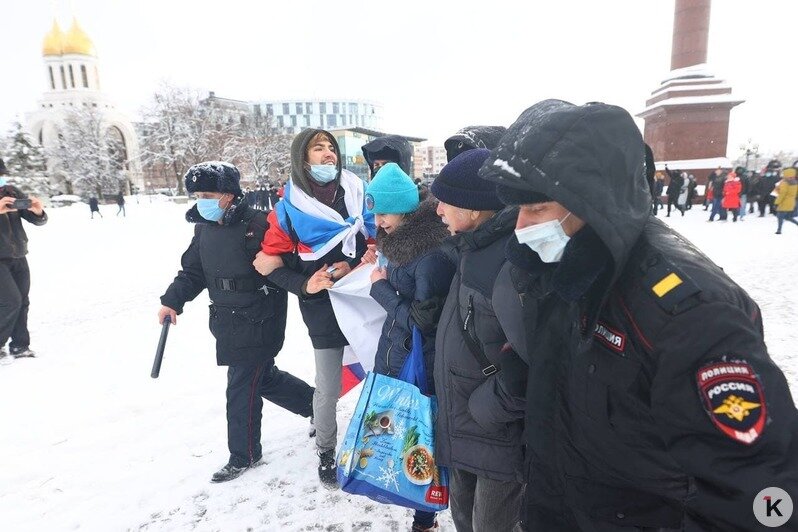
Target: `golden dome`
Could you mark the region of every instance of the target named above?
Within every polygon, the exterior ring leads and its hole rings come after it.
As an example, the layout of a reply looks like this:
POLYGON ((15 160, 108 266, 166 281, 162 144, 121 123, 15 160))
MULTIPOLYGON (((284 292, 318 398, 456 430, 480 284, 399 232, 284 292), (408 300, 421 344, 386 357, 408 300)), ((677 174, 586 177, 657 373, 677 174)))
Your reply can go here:
POLYGON ((56 55, 61 55, 65 36, 61 30, 56 20, 54 18, 52 27, 45 37, 43 43, 43 48, 42 50, 43 56, 56 55))
POLYGON ((86 33, 80 28, 75 18, 73 18, 72 24, 65 36, 62 52, 64 54, 77 54, 94 56, 95 52, 93 43, 86 33))

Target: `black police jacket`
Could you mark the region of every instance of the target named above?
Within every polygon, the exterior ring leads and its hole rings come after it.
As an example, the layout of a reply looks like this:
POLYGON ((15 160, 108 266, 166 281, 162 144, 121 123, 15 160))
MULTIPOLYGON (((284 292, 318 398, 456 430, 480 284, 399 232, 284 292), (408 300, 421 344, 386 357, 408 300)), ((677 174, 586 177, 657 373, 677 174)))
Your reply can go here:
POLYGON ((181 270, 161 298, 161 303, 181 313, 186 302, 193 300, 206 287, 211 298, 209 327, 216 340, 217 363, 222 366, 255 364, 267 358, 276 356, 282 347, 285 333, 288 294, 270 283, 253 268, 252 263, 262 241, 267 225, 265 213, 250 208, 241 197, 234 208, 229 209, 222 224, 208 222, 200 216, 195 205, 186 215, 187 220, 196 224, 194 237, 181 259, 181 270))
MULTIPOLYGON (((644 175, 642 138, 630 115, 619 108, 602 104, 580 106, 548 101, 525 111, 483 167, 484 175, 515 189, 546 194, 587 224, 572 236, 559 263, 543 264, 533 252, 515 242, 518 255, 527 250, 526 261, 510 256, 519 267, 514 278, 526 318, 528 375, 526 419, 527 466, 526 525, 531 530, 561 531, 676 530, 762 530, 751 509, 761 490, 773 486, 798 495, 798 416, 785 377, 767 353, 759 308, 746 292, 689 242, 650 214, 648 187, 644 175)), ((796 514, 785 529, 798 528, 796 514)))

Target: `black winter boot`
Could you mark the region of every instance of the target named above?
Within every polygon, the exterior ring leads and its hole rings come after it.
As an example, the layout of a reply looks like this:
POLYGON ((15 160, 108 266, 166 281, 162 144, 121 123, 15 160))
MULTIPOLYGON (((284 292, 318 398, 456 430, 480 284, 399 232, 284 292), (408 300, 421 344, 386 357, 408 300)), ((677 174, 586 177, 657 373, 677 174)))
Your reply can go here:
POLYGON ((336 490, 339 488, 337 480, 337 469, 335 461, 335 452, 334 448, 329 450, 317 452, 320 460, 318 471, 319 477, 322 484, 326 489, 332 490, 336 490))

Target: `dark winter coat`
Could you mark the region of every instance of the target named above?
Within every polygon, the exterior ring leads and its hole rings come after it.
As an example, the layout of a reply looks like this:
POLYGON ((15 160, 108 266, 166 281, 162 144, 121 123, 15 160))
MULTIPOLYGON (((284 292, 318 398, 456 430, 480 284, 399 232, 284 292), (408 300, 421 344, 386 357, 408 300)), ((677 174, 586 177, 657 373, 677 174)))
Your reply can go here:
MULTIPOLYGON (((317 261, 305 261, 300 258, 296 247, 298 241, 292 231, 294 252, 281 254, 284 266, 273 271, 268 277, 272 283, 298 296, 300 309, 314 349, 334 348, 346 346, 348 342, 339 327, 327 291, 323 290, 315 294, 308 294, 305 290, 308 279, 323 266, 345 261, 353 268, 360 264, 360 260, 367 248, 365 237, 360 232, 356 238, 356 256, 351 258, 343 254, 341 243, 317 261)), ((293 184, 312 196, 312 189, 309 183, 310 177, 304 167, 304 159, 308 141, 321 130, 308 129, 299 133, 292 144, 292 180, 293 184)), ((349 217, 346 207, 344 188, 336 183, 337 189, 335 200, 331 206, 335 210, 345 219, 349 217)), ((268 219, 276 226, 272 231, 276 235, 279 231, 276 222, 276 214, 273 210, 268 219)), ((270 236, 267 230, 266 239, 270 236)), ((340 173, 340 158, 338 167, 340 173)), ((335 149, 338 154, 337 143, 335 149)))
POLYGON ((586 226, 572 237, 559 264, 528 262, 515 278, 526 316, 529 371, 527 394, 527 525, 530 530, 595 531, 646 530, 759 530, 750 505, 764 487, 775 486, 798 494, 798 417, 785 378, 766 352, 759 308, 723 271, 680 235, 650 215, 648 192, 642 170, 642 138, 630 115, 618 107, 595 104, 581 107, 565 106, 540 116, 534 108, 525 112, 505 137, 516 142, 501 145, 494 153, 512 173, 486 161, 482 175, 510 186, 549 196, 586 222, 586 226))
POLYGON ((500 212, 473 231, 456 235, 451 243, 455 248, 458 258, 458 266, 438 324, 434 370, 436 394, 440 405, 436 425, 436 460, 439 464, 468 471, 481 477, 502 481, 521 481, 523 458, 523 397, 493 397, 487 402, 482 393, 473 394, 479 389, 483 392, 491 390, 480 386, 493 381, 482 372, 483 368, 467 345, 463 332, 465 323, 469 335, 477 342, 490 362, 500 368, 514 355, 507 347, 508 338, 497 318, 493 305, 494 283, 505 262, 504 251, 507 241, 514 237, 513 231, 518 211, 511 209, 500 212), (502 417, 496 419, 494 405, 498 402, 505 402, 502 417))
POLYGON ((725 185, 726 179, 728 174, 724 172, 720 176, 717 175, 712 178, 711 185, 714 199, 723 199, 723 190, 725 185))
POLYGON ((116 202, 118 206, 124 206, 125 204, 125 202, 124 195, 120 193, 120 194, 117 195, 116 202))
POLYGON ((374 173, 373 166, 375 160, 384 159, 392 162, 396 162, 406 174, 412 175, 412 149, 406 138, 398 135, 386 135, 388 136, 379 137, 363 145, 362 150, 365 159, 373 176, 374 173))
MULTIPOLYGON (((449 235, 448 230, 436 213, 437 203, 432 199, 421 203, 416 211, 406 216, 402 224, 391 234, 379 233, 377 241, 379 250, 388 260, 387 273, 389 278, 373 283, 370 294, 387 312, 375 358, 374 372, 397 377, 412 347, 412 327, 417 325, 411 314, 411 306, 414 301, 423 301, 435 297, 446 298, 456 266, 439 247, 449 235)), ((434 359, 436 327, 425 332, 424 355, 429 382, 427 388, 430 392, 434 389, 432 380, 434 359)))
POLYGON ((99 212, 99 205, 98 201, 96 197, 91 197, 89 200, 90 211, 95 212, 99 212))
POLYGON ((684 178, 681 177, 680 172, 676 171, 669 171, 668 174, 670 178, 667 191, 667 196, 669 201, 675 203, 677 202, 680 195, 682 187, 684 183, 684 178))
MULTIPOLYGON (((22 218, 33 225, 41 226, 47 223, 48 218, 45 211, 40 217, 28 210, 20 210, 0 215, 0 259, 16 259, 25 257, 28 253, 27 246, 28 239, 25 231, 21 223, 22 218)), ((11 185, 0 186, 0 198, 11 196, 20 199, 29 197, 16 187, 11 185)))
POLYGON ((461 129, 456 133, 447 139, 444 144, 447 154, 447 161, 451 161, 455 157, 461 153, 471 149, 480 148, 493 149, 498 143, 504 133, 506 132, 506 128, 502 126, 468 126, 461 129))
POLYGON ((209 310, 209 327, 216 340, 217 364, 223 366, 257 364, 268 358, 276 356, 282 347, 285 333, 287 305, 287 294, 269 283, 254 268, 252 263, 260 247, 267 224, 264 214, 249 207, 240 197, 234 208, 228 211, 222 224, 208 221, 201 217, 195 205, 186 213, 186 220, 197 225, 191 243, 181 259, 181 268, 177 276, 161 298, 161 303, 181 314, 186 302, 191 301, 206 287, 212 303, 209 310))

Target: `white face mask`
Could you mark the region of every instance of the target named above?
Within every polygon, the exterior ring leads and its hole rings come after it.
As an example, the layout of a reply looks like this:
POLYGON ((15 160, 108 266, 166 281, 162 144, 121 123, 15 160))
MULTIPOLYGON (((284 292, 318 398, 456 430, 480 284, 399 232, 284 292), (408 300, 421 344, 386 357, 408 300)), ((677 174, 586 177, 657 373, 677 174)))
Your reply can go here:
POLYGON ((570 238, 564 231, 561 224, 570 216, 570 212, 561 220, 553 220, 531 226, 515 231, 519 243, 527 245, 531 249, 538 254, 541 260, 546 263, 552 263, 559 262, 564 252, 564 250, 570 238))

